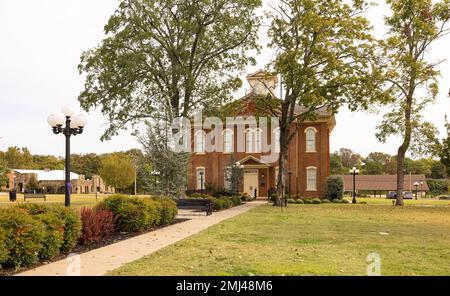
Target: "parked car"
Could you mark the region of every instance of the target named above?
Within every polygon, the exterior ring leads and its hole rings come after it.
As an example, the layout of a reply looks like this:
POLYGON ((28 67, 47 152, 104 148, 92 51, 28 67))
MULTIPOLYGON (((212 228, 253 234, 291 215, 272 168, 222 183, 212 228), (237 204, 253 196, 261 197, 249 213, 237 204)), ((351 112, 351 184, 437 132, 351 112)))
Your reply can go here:
POLYGON ((391 199, 395 199, 397 195, 397 192, 393 191, 390 191, 386 196, 386 198, 391 199))
POLYGON ((413 193, 409 191, 407 191, 403 193, 404 195, 404 199, 413 199, 413 193))
MULTIPOLYGON (((409 191, 404 191, 403 193, 404 199, 413 199, 413 193, 409 191)), ((395 191, 391 191, 387 194, 386 198, 391 199, 396 199, 397 195, 397 192, 395 191)))

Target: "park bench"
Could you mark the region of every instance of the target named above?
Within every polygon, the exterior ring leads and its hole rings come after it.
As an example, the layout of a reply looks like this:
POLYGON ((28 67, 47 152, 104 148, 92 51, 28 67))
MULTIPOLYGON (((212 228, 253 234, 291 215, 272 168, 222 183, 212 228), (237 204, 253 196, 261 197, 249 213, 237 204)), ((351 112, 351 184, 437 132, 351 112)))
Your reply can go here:
POLYGON ((45 202, 46 200, 46 195, 42 193, 24 193, 24 201, 26 201, 28 199, 39 198, 43 198, 45 202))
POLYGON ((212 215, 213 209, 212 201, 208 199, 176 199, 177 207, 179 209, 200 210, 205 211, 207 216, 212 215))

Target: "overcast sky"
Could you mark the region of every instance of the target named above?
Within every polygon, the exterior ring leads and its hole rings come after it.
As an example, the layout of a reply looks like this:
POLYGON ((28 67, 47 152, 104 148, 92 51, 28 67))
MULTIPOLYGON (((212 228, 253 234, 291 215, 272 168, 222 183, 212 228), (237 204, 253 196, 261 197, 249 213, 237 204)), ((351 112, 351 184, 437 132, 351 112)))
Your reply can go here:
MULTIPOLYGON (((64 141, 62 135, 54 136, 46 122, 47 115, 58 111, 64 105, 69 103, 78 105, 77 98, 83 87, 83 77, 79 76, 77 68, 81 53, 97 45, 103 38, 103 28, 109 17, 117 9, 118 0, 0 0, 0 150, 5 150, 10 146, 28 147, 33 154, 43 154, 64 155, 64 141)), ((375 137, 375 127, 380 122, 382 114, 352 113, 343 108, 337 116, 337 125, 331 136, 331 151, 347 147, 365 156, 372 151, 380 151, 395 154, 400 141, 393 137, 385 144, 380 144, 375 137)), ((137 141, 126 131, 107 142, 100 142, 100 136, 106 128, 107 118, 102 116, 99 111, 93 110, 89 113, 89 123, 84 134, 72 139, 72 153, 109 152, 139 147, 137 141)), ((441 65, 440 92, 437 102, 426 110, 426 118, 436 125, 444 136, 444 114, 450 115, 450 100, 447 95, 450 87, 450 60, 441 65)), ((384 33, 383 18, 389 11, 383 3, 376 8, 370 10, 367 15, 375 27, 377 36, 382 37, 384 33)), ((450 59, 450 35, 433 45, 432 57, 450 59)), ((266 63, 274 56, 271 50, 264 50, 257 58, 258 64, 247 69, 249 73, 265 67, 266 63)), ((265 46, 268 42, 263 29, 260 35, 261 45, 265 46)))

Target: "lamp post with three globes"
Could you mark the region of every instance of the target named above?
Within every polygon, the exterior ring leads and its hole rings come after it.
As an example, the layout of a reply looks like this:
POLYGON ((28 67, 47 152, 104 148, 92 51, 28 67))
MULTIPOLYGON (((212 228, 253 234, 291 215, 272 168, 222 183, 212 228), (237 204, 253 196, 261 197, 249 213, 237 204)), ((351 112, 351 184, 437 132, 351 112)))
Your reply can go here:
POLYGON ((66 140, 65 145, 65 206, 70 207, 71 184, 70 175, 70 139, 72 135, 75 136, 83 133, 84 127, 86 126, 87 122, 86 116, 83 114, 75 115, 76 110, 73 106, 69 105, 65 105, 62 109, 62 113, 55 113, 50 115, 47 120, 48 124, 52 127, 53 134, 63 134, 66 140))

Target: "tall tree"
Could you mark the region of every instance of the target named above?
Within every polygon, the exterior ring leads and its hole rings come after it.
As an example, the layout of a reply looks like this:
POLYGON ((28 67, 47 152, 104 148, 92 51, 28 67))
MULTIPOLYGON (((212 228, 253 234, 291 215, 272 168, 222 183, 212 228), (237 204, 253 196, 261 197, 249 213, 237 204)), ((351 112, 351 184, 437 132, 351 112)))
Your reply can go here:
POLYGON ((346 148, 341 148, 338 153, 339 156, 341 160, 341 162, 344 168, 349 169, 360 166, 363 159, 363 157, 359 154, 354 152, 350 149, 346 148))
POLYGON ((91 179, 93 175, 98 175, 101 165, 101 157, 94 153, 83 154, 85 155, 77 154, 71 154, 71 167, 72 171, 78 174, 84 175, 87 179, 91 179))
POLYGON ((135 174, 135 170, 129 155, 125 155, 122 153, 112 153, 102 159, 101 163, 100 174, 101 178, 105 181, 107 185, 115 187, 118 191, 122 191, 128 187, 134 182, 135 174))
MULTIPOLYGON (((146 132, 141 134, 139 140, 143 147, 144 158, 147 164, 151 165, 153 172, 157 172, 159 177, 156 183, 151 175, 147 177, 148 182, 147 186, 150 190, 159 194, 163 194, 174 197, 178 197, 185 192, 187 183, 187 173, 189 154, 185 152, 180 152, 174 151, 173 146, 172 137, 168 134, 164 124, 156 124, 154 125, 148 125, 146 132)), ((152 172, 146 171, 148 173, 152 172)))
POLYGON ((343 166, 340 158, 338 152, 335 152, 330 155, 330 169, 331 175, 339 175, 343 173, 343 166))
POLYGON ((7 163, 4 159, 0 158, 0 188, 5 185, 7 184, 8 180, 7 174, 10 171, 7 165, 7 163))
POLYGON ((430 123, 423 120, 421 113, 425 107, 434 101, 438 93, 438 84, 437 77, 439 73, 437 66, 443 61, 429 62, 429 49, 436 41, 449 32, 447 25, 450 18, 450 0, 439 1, 425 0, 387 0, 392 12, 390 16, 386 17, 386 24, 389 30, 387 39, 384 43, 386 62, 383 66, 387 88, 391 95, 391 111, 386 114, 378 129, 377 136, 382 142, 386 142, 387 136, 398 135, 404 140, 398 149, 397 160, 397 196, 396 205, 403 206, 404 173, 406 153, 410 150, 414 154, 423 154, 427 152, 429 147, 425 144, 435 143, 436 128, 430 123))
POLYGON ((274 7, 275 13, 269 33, 271 40, 271 46, 277 50, 277 56, 272 64, 274 72, 281 74, 283 82, 284 94, 275 116, 279 115, 280 141, 279 172, 276 204, 279 205, 285 191, 286 169, 286 164, 288 152, 288 145, 295 135, 300 124, 306 120, 315 118, 317 110, 324 108, 334 114, 344 102, 348 102, 352 109, 367 99, 374 88, 371 84, 372 70, 372 64, 375 48, 370 23, 362 14, 367 6, 366 1, 322 0, 282 0, 278 6, 274 7), (304 111, 295 113, 296 105, 302 106, 304 111), (293 124, 298 128, 292 129, 293 124))
POLYGON ((7 151, 3 153, 3 156, 7 163, 9 168, 16 169, 33 169, 33 158, 28 148, 24 147, 21 148, 13 146, 15 147, 9 147, 7 151))
POLYGON ((447 117, 446 120, 446 126, 448 134, 447 133, 447 138, 445 138, 438 146, 438 150, 437 148, 439 158, 441 162, 446 168, 447 175, 450 176, 450 124, 447 120, 447 117))
POLYGON ((182 116, 187 117, 193 108, 200 107, 208 108, 228 99, 230 93, 240 87, 242 83, 234 74, 255 60, 245 55, 248 50, 257 49, 257 34, 260 20, 254 12, 262 3, 258 0, 122 0, 117 11, 111 17, 105 28, 106 37, 100 46, 83 53, 79 67, 80 73, 86 74, 85 89, 78 98, 82 106, 86 110, 99 106, 104 114, 109 116, 109 127, 101 139, 107 139, 116 134, 119 129, 139 123, 144 119, 156 117, 155 110, 163 110, 164 119, 171 120, 176 117, 182 116))

